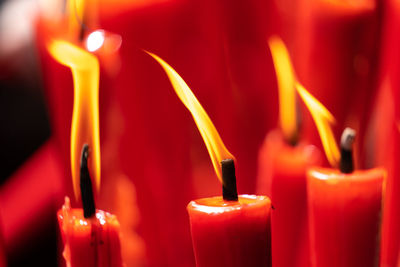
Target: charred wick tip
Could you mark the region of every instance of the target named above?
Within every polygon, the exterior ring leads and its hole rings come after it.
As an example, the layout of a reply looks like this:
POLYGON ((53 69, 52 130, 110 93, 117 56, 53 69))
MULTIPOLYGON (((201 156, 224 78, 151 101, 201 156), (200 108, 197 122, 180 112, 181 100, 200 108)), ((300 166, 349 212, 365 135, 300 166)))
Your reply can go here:
POLYGON ((287 140, 287 143, 292 146, 294 147, 298 144, 299 140, 299 133, 297 130, 296 132, 292 134, 291 138, 287 140))
POLYGON ((356 135, 356 131, 350 128, 346 128, 343 132, 341 137, 340 146, 341 155, 340 162, 340 171, 343 173, 350 173, 354 171, 353 152, 353 145, 356 135))
POLYGON ((79 32, 79 41, 81 41, 81 43, 84 39, 85 33, 85 29, 83 25, 81 25, 79 32))
POLYGON ((222 191, 223 199, 229 201, 236 201, 238 200, 238 196, 236 183, 236 179, 234 161, 233 159, 225 159, 221 161, 222 175, 222 191))
POLYGON ((93 193, 92 184, 88 167, 89 149, 89 148, 88 144, 84 144, 83 148, 82 149, 80 167, 80 184, 82 204, 85 218, 89 218, 95 215, 95 206, 93 193))

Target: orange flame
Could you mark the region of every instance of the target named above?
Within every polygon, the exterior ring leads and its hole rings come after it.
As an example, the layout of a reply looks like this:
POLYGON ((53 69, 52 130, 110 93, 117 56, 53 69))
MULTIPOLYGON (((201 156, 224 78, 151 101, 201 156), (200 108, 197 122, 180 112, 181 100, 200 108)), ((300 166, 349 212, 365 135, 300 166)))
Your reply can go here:
POLYGON ((99 106, 98 102, 99 90, 99 63, 97 58, 88 52, 70 43, 60 40, 56 40, 49 43, 47 47, 50 53, 55 60, 71 69, 74 83, 74 100, 71 131, 70 156, 73 187, 76 198, 80 196, 79 183, 80 155, 82 147, 85 143, 89 144, 91 157, 90 155, 88 165, 93 172, 95 188, 99 191, 100 185, 100 149, 99 126, 99 106))
POLYGON ((279 37, 273 36, 268 41, 272 56, 278 82, 279 96, 279 117, 281 129, 286 140, 291 140, 295 136, 297 131, 296 118, 296 99, 295 78, 295 74, 291 64, 290 57, 285 45, 279 37))
POLYGON ((335 123, 335 120, 332 114, 314 97, 300 84, 296 82, 296 87, 297 91, 301 97, 305 104, 309 110, 316 125, 320 136, 323 147, 328 160, 333 167, 337 167, 339 163, 340 159, 340 154, 333 132, 330 125, 335 123))
POLYGON ((67 7, 68 17, 67 15, 68 22, 68 26, 69 36, 73 38, 77 38, 81 29, 83 23, 85 10, 85 1, 83 0, 70 0, 66 3, 67 7))
POLYGON ((191 113, 204 141, 212 161, 216 173, 221 182, 222 180, 222 173, 220 163, 223 159, 234 158, 232 154, 228 151, 218 133, 210 118, 193 93, 185 82, 174 69, 158 56, 152 53, 146 52, 151 56, 162 66, 168 77, 176 93, 182 102, 191 113))
POLYGON ((278 37, 272 37, 269 42, 278 81, 279 88, 280 114, 280 121, 283 132, 286 138, 290 138, 296 129, 295 96, 295 90, 296 90, 309 110, 316 125, 328 160, 332 166, 337 167, 340 160, 340 153, 330 125, 335 123, 335 119, 331 113, 314 97, 297 81, 294 69, 287 49, 282 40, 278 37))

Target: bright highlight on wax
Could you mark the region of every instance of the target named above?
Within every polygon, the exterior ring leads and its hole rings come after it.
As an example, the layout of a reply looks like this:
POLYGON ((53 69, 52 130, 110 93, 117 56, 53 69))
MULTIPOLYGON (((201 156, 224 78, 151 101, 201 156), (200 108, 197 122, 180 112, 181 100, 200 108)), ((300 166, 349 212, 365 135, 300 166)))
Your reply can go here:
POLYGON ((57 62, 70 68, 72 72, 74 87, 74 100, 71 130, 70 156, 73 187, 76 198, 80 195, 79 181, 80 159, 81 150, 84 144, 88 144, 90 148, 90 155, 88 163, 88 167, 92 170, 95 186, 98 191, 100 187, 100 149, 99 126, 99 106, 98 102, 99 94, 99 63, 96 57, 88 52, 70 43, 64 41, 56 40, 49 43, 47 47, 51 55, 57 62))
POLYGON ((269 39, 268 43, 271 51, 273 62, 275 68, 279 92, 279 116, 280 126, 284 136, 287 141, 291 141, 296 138, 297 134, 296 109, 296 99, 295 78, 295 74, 291 64, 290 57, 285 45, 279 37, 274 36, 269 39))
POLYGON ((213 164, 216 173, 221 182, 222 180, 222 174, 220 162, 225 159, 234 159, 233 155, 228 151, 218 133, 210 118, 193 93, 185 82, 174 69, 158 56, 149 52, 146 52, 150 55, 157 61, 158 61, 165 71, 176 93, 182 102, 188 109, 191 113, 205 143, 213 164))

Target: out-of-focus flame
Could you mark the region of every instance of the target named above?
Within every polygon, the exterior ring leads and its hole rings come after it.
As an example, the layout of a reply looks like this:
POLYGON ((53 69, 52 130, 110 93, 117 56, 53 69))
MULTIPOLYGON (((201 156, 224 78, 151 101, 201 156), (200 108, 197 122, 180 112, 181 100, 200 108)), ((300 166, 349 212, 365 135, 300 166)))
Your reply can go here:
POLYGON ((84 22, 85 4, 85 0, 70 0, 65 4, 67 5, 68 19, 68 27, 69 35, 72 37, 77 37, 79 33, 84 22))
POLYGON ((296 103, 295 74, 291 64, 290 57, 285 45, 279 37, 273 36, 268 41, 272 56, 277 78, 279 91, 279 118, 281 129, 286 140, 292 140, 294 135, 295 137, 297 132, 296 113, 296 103))
POLYGON ((74 83, 74 101, 72 118, 70 151, 71 169, 75 196, 78 198, 80 194, 79 186, 80 156, 82 147, 85 143, 89 144, 90 150, 90 155, 88 165, 93 175, 96 189, 99 190, 100 186, 100 155, 99 120, 99 106, 98 102, 99 90, 99 63, 97 58, 90 53, 70 43, 59 40, 54 40, 49 43, 47 47, 50 53, 55 60, 71 69, 74 83))
POLYGON ((330 125, 335 123, 335 120, 332 114, 316 99, 299 83, 296 83, 296 87, 297 91, 301 97, 310 112, 315 123, 317 127, 324 149, 326 155, 328 160, 333 167, 337 167, 340 160, 340 153, 333 133, 330 125))
POLYGON ((222 180, 222 173, 220 163, 223 159, 234 158, 232 154, 228 151, 218 133, 210 118, 193 93, 185 82, 174 69, 158 56, 149 52, 146 52, 150 55, 163 67, 176 93, 185 106, 186 106, 191 113, 205 143, 213 164, 216 173, 221 182, 222 180))
POLYGON ((335 119, 331 113, 314 97, 298 82, 295 73, 287 48, 280 38, 275 36, 270 38, 269 42, 278 81, 279 88, 280 120, 282 130, 286 138, 290 139, 296 131, 296 119, 295 92, 297 91, 309 110, 316 125, 328 160, 333 167, 337 167, 340 160, 340 153, 330 125, 335 123, 335 119))

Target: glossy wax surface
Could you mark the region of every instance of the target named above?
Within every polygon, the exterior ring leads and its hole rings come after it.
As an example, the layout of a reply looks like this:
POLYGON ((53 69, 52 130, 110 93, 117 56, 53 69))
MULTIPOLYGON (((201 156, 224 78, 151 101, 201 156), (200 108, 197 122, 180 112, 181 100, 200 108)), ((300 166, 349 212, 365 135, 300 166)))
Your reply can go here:
POLYGON ((307 174, 308 182, 308 192, 309 220, 311 243, 312 266, 325 267, 331 266, 352 267, 378 266, 379 256, 379 244, 382 204, 382 188, 386 175, 386 171, 382 169, 376 169, 357 171, 350 174, 344 174, 336 170, 324 168, 310 169, 307 174))
POLYGON ((220 197, 205 198, 189 202, 188 206, 193 244, 197 267, 232 266, 232 267, 271 266, 270 225, 270 213, 271 203, 268 197, 251 195, 240 195, 238 201, 225 201, 220 197))
POLYGON ((289 145, 283 138, 282 133, 278 130, 274 130, 268 134, 260 151, 259 156, 259 165, 257 194, 267 194, 271 199, 274 208, 271 213, 271 228, 272 242, 273 266, 284 267, 310 267, 309 257, 308 226, 307 216, 306 171, 308 167, 321 164, 321 153, 315 146, 307 144, 301 142, 294 146, 289 145))
POLYGON ((121 255, 120 239, 119 234, 119 224, 116 216, 101 210, 97 210, 94 218, 87 219, 83 217, 83 209, 71 209, 69 203, 68 199, 63 206, 58 212, 58 219, 65 247, 63 253, 67 266, 74 267, 116 267, 123 266, 121 255))

